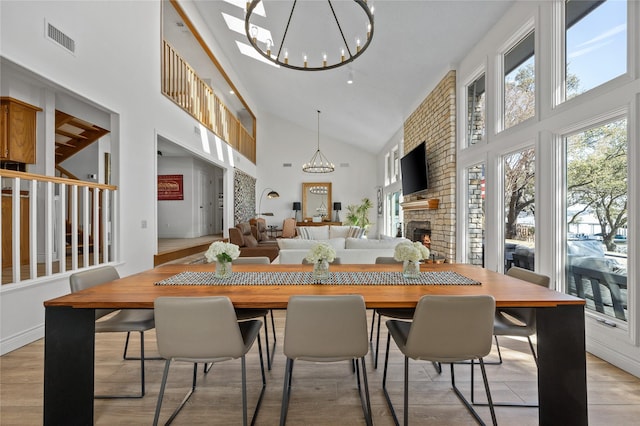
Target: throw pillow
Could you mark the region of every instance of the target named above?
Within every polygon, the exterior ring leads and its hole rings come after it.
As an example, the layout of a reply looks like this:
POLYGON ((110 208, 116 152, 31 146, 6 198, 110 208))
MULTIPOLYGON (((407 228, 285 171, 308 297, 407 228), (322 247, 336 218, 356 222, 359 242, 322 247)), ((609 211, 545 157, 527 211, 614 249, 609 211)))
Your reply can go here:
POLYGON ((296 228, 299 236, 303 239, 325 240, 329 238, 329 228, 328 224, 323 226, 304 226, 296 228))
POLYGON ((364 237, 365 229, 358 226, 351 226, 346 237, 349 238, 360 238, 364 237))
POLYGON ((331 225, 329 229, 329 237, 332 238, 346 238, 349 236, 348 234, 351 228, 350 226, 339 226, 331 225))
POLYGON ((253 235, 245 235, 244 238, 244 242, 246 247, 254 247, 258 246, 258 243, 256 239, 253 235))

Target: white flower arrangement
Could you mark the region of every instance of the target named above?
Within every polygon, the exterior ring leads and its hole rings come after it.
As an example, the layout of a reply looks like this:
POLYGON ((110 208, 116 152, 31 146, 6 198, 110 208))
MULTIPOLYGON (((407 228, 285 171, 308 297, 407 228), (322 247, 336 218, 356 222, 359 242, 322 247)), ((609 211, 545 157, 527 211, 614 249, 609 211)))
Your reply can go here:
POLYGON ((238 246, 234 244, 221 241, 216 241, 211 244, 208 249, 205 253, 205 257, 209 263, 216 261, 221 262, 230 262, 240 256, 240 251, 238 246))
POLYGON ((423 259, 428 258, 430 253, 429 249, 424 246, 421 242, 403 242, 396 245, 394 252, 394 259, 401 261, 410 261, 417 262, 423 259))
POLYGON ((323 259, 327 260, 328 262, 332 262, 336 256, 336 252, 334 248, 330 245, 325 243, 318 243, 312 247, 306 256, 305 259, 311 263, 315 263, 323 259))

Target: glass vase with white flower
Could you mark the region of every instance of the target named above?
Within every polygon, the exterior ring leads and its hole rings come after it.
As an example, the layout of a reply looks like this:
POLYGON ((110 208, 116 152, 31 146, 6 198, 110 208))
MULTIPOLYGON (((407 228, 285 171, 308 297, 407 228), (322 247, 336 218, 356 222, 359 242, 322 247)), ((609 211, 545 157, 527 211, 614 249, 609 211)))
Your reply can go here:
POLYGON ((399 261, 403 261, 403 277, 410 279, 418 278, 420 273, 420 261, 429 257, 429 249, 420 242, 404 242, 396 245, 394 252, 394 258, 399 261))
POLYGON ((216 262, 216 267, 215 274, 216 278, 226 278, 230 276, 232 272, 232 261, 240 256, 239 246, 234 244, 221 241, 216 241, 211 244, 205 253, 205 257, 209 263, 216 262))
POLYGON ((314 280, 321 280, 329 278, 329 263, 335 260, 336 254, 335 249, 330 245, 326 243, 318 243, 313 246, 305 257, 306 260, 314 265, 313 272, 312 272, 314 280))

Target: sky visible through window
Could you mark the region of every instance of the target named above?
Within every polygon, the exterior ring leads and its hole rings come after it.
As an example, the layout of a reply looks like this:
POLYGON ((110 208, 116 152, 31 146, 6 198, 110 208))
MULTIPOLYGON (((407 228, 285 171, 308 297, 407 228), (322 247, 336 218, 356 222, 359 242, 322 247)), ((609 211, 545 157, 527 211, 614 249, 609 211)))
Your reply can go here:
POLYGON ((589 90, 625 73, 627 69, 627 0, 608 0, 593 10, 586 16, 569 28, 566 33, 566 44, 567 76, 575 75, 578 79, 579 83, 577 90, 567 90, 568 97, 589 90))

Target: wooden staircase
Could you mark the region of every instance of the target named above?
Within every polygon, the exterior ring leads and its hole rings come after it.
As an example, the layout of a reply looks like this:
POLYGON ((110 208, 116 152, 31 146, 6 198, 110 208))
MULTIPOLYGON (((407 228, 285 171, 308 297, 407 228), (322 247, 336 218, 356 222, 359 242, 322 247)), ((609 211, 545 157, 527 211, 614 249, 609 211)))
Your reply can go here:
MULTIPOLYGON (((98 126, 75 117, 58 110, 56 110, 55 121, 55 157, 56 169, 58 169, 60 164, 81 150, 90 145, 101 137, 109 133, 109 131, 98 126)), ((61 173, 66 174, 62 170, 61 173)))

